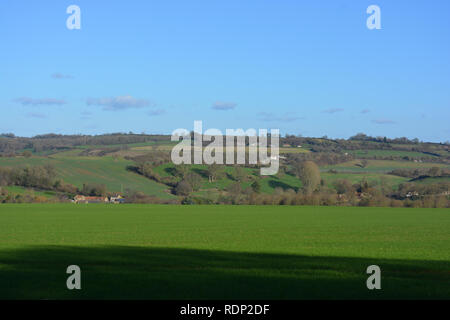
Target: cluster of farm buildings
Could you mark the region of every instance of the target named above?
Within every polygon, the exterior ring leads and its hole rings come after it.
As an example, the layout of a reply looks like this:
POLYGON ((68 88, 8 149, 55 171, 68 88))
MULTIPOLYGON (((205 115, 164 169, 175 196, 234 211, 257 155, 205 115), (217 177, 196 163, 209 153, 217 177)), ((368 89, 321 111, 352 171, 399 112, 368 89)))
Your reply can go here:
POLYGON ((72 201, 74 203, 79 203, 83 204, 90 203, 109 203, 118 204, 125 203, 125 199, 121 196, 120 195, 108 197, 88 196, 80 195, 76 195, 72 201))

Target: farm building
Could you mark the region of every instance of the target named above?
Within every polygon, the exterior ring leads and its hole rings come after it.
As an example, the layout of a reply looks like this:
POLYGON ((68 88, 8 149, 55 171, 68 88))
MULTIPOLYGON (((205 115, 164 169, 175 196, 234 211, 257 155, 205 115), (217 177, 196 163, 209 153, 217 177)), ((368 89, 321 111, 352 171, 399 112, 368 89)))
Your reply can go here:
POLYGON ((125 199, 120 195, 116 195, 118 196, 113 196, 109 198, 109 202, 112 203, 117 204, 124 203, 125 201, 125 199))
POLYGON ((125 202, 125 199, 120 195, 108 197, 85 196, 82 195, 76 195, 73 200, 74 203, 109 203, 120 204, 125 202))
POLYGON ((81 195, 76 195, 74 198, 73 202, 76 203, 105 203, 109 202, 108 198, 106 197, 85 196, 81 195))

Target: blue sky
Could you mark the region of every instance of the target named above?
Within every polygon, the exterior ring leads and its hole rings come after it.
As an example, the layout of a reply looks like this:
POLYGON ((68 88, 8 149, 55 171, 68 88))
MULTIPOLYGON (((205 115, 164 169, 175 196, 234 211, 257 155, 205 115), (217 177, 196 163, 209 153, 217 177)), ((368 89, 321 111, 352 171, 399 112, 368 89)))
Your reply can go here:
POLYGON ((102 1, 98 0, 42 1, 4 0, 0 2, 0 111, 0 131, 26 136, 51 132, 98 134, 112 132, 170 133, 177 128, 193 129, 193 120, 203 120, 203 128, 279 128, 283 133, 345 138, 360 132, 376 136, 406 137, 438 142, 450 140, 450 17, 450 1, 313 0, 244 0, 102 1), (81 7, 81 30, 66 29, 67 8, 71 3, 81 7), (370 30, 366 27, 367 7, 376 3, 381 9, 381 30, 370 30))

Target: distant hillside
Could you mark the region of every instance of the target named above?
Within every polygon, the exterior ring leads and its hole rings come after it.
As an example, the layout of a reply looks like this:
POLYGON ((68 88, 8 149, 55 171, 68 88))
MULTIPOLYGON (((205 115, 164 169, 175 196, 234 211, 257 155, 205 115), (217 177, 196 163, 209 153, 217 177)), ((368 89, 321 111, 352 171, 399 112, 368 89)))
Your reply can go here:
POLYGON ((68 199, 76 193, 121 193, 138 202, 153 202, 157 199, 176 202, 235 203, 299 203, 314 201, 324 204, 358 204, 368 197, 383 205, 388 205, 391 200, 407 200, 407 194, 420 194, 420 198, 444 194, 450 184, 446 177, 450 170, 449 145, 425 143, 401 139, 393 140, 358 137, 345 140, 288 136, 281 138, 279 151, 282 156, 279 173, 273 176, 259 176, 259 166, 218 166, 213 178, 210 165, 175 166, 170 159, 170 153, 176 142, 171 142, 169 136, 157 135, 113 134, 98 136, 72 136, 46 135, 29 138, 6 136, 0 137, 0 186, 4 186, 0 199, 6 199, 6 192, 11 201, 16 195, 20 199, 25 193, 49 199, 68 199), (298 171, 304 161, 314 162, 319 168, 319 179, 314 191, 321 200, 292 200, 304 194, 305 184, 298 171), (54 174, 45 184, 32 182, 40 179, 41 167, 49 167, 54 174))

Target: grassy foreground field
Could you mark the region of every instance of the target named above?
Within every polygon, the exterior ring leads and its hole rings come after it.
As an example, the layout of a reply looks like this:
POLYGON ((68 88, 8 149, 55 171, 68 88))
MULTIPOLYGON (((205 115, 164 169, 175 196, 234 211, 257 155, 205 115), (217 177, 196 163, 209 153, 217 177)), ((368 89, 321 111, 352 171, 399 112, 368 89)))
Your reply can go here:
POLYGON ((248 206, 76 205, 69 204, 36 205, 0 205, 0 299, 192 299, 347 299, 394 299, 439 298, 450 299, 450 214, 448 209, 435 209, 318 207, 248 206), (82 290, 66 290, 66 267, 73 264, 80 266, 82 274, 82 290), (366 268, 373 264, 381 266, 382 290, 369 291, 366 287, 366 268))

